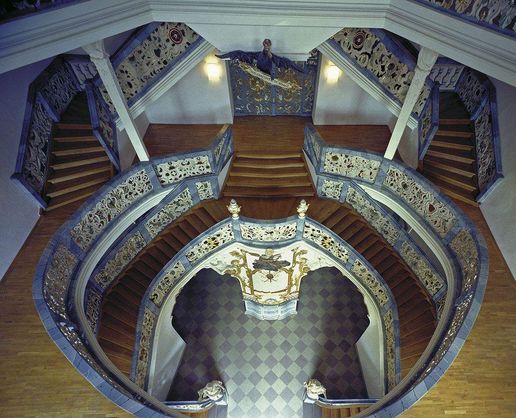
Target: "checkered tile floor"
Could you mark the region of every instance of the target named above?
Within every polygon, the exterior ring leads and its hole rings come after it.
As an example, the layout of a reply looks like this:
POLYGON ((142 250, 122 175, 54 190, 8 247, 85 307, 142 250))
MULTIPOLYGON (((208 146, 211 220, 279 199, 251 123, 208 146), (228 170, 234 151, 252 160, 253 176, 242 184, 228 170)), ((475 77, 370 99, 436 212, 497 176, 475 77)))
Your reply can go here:
POLYGON ((321 269, 306 276, 302 281, 297 315, 281 321, 262 321, 245 315, 240 288, 236 279, 229 276, 221 276, 210 270, 203 270, 185 286, 178 298, 173 314, 173 325, 187 344, 181 363, 169 393, 168 400, 192 400, 197 398, 196 391, 204 386, 208 381, 216 379, 224 382, 229 393, 229 418, 253 418, 302 417, 303 382, 312 377, 320 380, 327 389, 329 398, 368 398, 354 344, 368 325, 367 312, 361 296, 354 286, 335 269, 321 269))

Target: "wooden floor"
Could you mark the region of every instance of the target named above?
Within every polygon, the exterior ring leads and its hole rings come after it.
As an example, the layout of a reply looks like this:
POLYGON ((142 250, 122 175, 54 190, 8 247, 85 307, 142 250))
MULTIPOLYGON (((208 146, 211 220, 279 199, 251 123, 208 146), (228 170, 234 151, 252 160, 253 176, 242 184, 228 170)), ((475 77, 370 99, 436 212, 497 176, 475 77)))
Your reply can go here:
MULTIPOLYGON (((44 215, 38 223, 0 285, 0 368, 3 379, 0 395, 0 417, 123 417, 128 416, 100 394, 74 370, 47 335, 39 320, 32 301, 31 287, 36 265, 47 242, 54 232, 70 215, 75 209, 66 207, 44 215)), ((439 417, 451 415, 461 415, 467 417, 516 417, 516 285, 478 209, 464 205, 463 209, 478 225, 487 240, 490 257, 490 275, 484 303, 474 328, 457 359, 443 378, 426 396, 403 416, 408 417, 439 417)), ((302 145, 302 128, 307 120, 303 118, 278 118, 237 118, 234 128, 236 149, 249 149, 271 145, 259 142, 259 130, 272 130, 278 134, 277 148, 293 149, 302 145)), ((192 148, 195 140, 204 141, 199 147, 209 144, 221 126, 173 127, 160 125, 150 127, 147 138, 151 155, 183 151, 192 148), (168 139, 160 143, 156 140, 160 136, 168 139)), ((389 131, 381 127, 319 127, 319 131, 327 141, 381 152, 386 146, 389 131)), ((274 209, 269 201, 260 207, 246 207, 245 202, 239 200, 245 216, 254 216, 261 211, 264 218, 275 218, 287 211, 293 215, 296 202, 292 201, 289 208, 274 209)))

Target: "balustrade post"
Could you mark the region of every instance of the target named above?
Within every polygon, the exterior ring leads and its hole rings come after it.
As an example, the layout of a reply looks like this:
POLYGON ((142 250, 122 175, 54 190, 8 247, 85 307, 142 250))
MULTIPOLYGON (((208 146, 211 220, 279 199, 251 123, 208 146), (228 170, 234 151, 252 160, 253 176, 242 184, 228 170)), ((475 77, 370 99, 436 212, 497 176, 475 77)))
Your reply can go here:
POLYGON ((427 48, 422 48, 419 53, 417 63, 412 81, 407 93, 389 142, 384 157, 392 160, 398 147, 414 107, 424 87, 425 82, 439 54, 427 48))
POLYGON ((140 161, 149 161, 149 154, 143 142, 143 139, 132 117, 123 92, 121 88, 117 77, 108 55, 105 50, 103 40, 82 46, 82 47, 89 55, 91 60, 95 65, 99 75, 118 114, 140 161))

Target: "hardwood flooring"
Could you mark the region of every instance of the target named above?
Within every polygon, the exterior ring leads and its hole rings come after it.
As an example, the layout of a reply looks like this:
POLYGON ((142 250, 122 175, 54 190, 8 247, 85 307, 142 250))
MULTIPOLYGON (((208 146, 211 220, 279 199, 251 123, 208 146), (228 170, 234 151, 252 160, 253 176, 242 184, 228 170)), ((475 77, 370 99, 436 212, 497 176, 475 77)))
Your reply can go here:
MULTIPOLYGON (((53 233, 70 215, 77 206, 71 205, 46 214, 41 218, 0 285, 0 368, 3 378, 0 394, 0 417, 124 417, 129 416, 101 395, 73 369, 50 339, 41 324, 32 301, 31 287, 36 266, 42 252, 53 233)), ((498 249, 478 208, 460 205, 481 229, 488 243, 490 259, 490 276, 483 305, 476 323, 460 354, 441 381, 420 401, 402 416, 406 417, 439 417, 451 415, 460 415, 468 417, 516 417, 516 285, 498 249)), ((259 142, 259 131, 268 130, 277 133, 276 146, 287 150, 300 147, 302 140, 302 128, 308 120, 304 118, 250 118, 235 118, 234 132, 237 149, 269 146, 259 142)), ((150 126, 147 138, 151 155, 183 151, 208 144, 221 127, 213 125, 177 126, 150 126), (162 144, 156 138, 170 138, 162 144), (152 140, 151 133, 156 135, 152 140)), ((330 143, 340 138, 340 144, 353 146, 382 152, 390 135, 378 127, 360 127, 360 134, 357 127, 317 127, 322 136, 330 143)), ((270 200, 263 202, 239 199, 243 215, 272 219, 295 213, 296 198, 278 200, 273 206, 270 200)))

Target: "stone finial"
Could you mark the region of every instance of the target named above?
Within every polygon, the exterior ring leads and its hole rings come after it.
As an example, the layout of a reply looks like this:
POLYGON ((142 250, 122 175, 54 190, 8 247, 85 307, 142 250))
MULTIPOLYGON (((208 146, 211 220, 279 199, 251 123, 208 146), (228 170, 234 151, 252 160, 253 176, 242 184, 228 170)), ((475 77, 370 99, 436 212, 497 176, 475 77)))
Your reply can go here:
POLYGON ((309 205, 304 199, 303 200, 302 199, 297 207, 297 211, 299 218, 303 219, 304 218, 306 217, 306 213, 308 209, 309 205))
POLYGON ((309 379, 309 380, 303 383, 303 385, 306 390, 307 397, 313 400, 317 400, 321 394, 325 399, 326 397, 326 391, 325 387, 321 384, 321 382, 316 379, 309 379))
POLYGON ((227 207, 228 210, 232 216, 233 219, 238 219, 241 208, 242 207, 238 205, 235 199, 231 199, 230 203, 227 207))
POLYGON ((206 384, 206 386, 198 391, 199 396, 198 400, 201 401, 209 399, 214 401, 218 401, 223 396, 225 392, 225 388, 222 382, 217 380, 213 380, 206 384))

